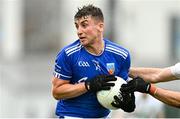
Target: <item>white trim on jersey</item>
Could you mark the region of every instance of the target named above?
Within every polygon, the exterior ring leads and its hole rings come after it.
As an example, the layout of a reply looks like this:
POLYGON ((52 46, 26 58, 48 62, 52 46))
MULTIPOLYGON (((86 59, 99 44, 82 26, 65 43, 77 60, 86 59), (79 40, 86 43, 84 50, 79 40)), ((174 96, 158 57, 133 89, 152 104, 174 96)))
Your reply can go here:
POLYGON ((125 60, 127 57, 128 53, 122 49, 111 45, 107 45, 105 49, 105 50, 116 54, 122 56, 125 60))
POLYGON ((122 49, 117 47, 115 47, 111 45, 107 45, 106 48, 110 50, 112 50, 121 54, 125 56, 126 58, 128 54, 128 53, 122 49))
POLYGON ((119 51, 120 50, 126 54, 127 56, 128 54, 128 52, 123 49, 119 48, 119 47, 108 44, 106 45, 112 48, 117 49, 119 51))
POLYGON ((56 66, 60 69, 62 68, 56 63, 55 66, 56 66))
POLYGON ((69 56, 74 53, 82 49, 81 48, 81 47, 77 49, 66 55, 69 56))
POLYGON ((69 76, 61 74, 55 71, 53 73, 54 77, 59 78, 59 80, 61 76, 65 77, 66 78, 72 78, 72 76, 69 76))
POLYGON ((78 46, 74 47, 73 47, 65 52, 67 53, 65 54, 70 54, 68 53, 72 52, 77 49, 81 47, 80 43, 78 46))
POLYGON ((69 51, 68 50, 78 46, 79 45, 81 44, 79 43, 78 43, 74 45, 70 47, 69 46, 66 50, 65 48, 65 51, 69 51))
POLYGON ((115 54, 119 55, 123 57, 123 59, 125 59, 127 58, 123 55, 114 51, 107 49, 104 50, 107 51, 108 51, 115 54))

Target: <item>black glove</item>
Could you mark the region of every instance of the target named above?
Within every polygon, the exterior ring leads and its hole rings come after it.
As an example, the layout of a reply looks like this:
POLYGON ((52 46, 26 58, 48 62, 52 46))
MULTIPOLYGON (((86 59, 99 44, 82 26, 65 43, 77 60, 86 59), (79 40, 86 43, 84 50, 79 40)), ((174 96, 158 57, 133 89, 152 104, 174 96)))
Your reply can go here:
POLYGON ((102 90, 109 90, 111 86, 114 86, 115 84, 111 82, 112 83, 107 83, 110 81, 115 81, 118 79, 113 75, 98 75, 100 76, 96 76, 95 78, 88 80, 85 81, 85 86, 88 91, 95 92, 102 90))
POLYGON ((122 84, 120 91, 123 92, 129 93, 137 91, 140 92, 145 93, 149 93, 150 87, 151 86, 150 83, 144 81, 142 78, 138 77, 136 78, 135 78, 127 83, 128 84, 122 84))
POLYGON ((134 111, 136 107, 135 102, 135 98, 134 93, 124 93, 120 92, 120 93, 117 97, 117 95, 114 96, 114 100, 116 100, 111 103, 112 105, 113 106, 119 108, 120 108, 126 112, 133 112, 134 111))

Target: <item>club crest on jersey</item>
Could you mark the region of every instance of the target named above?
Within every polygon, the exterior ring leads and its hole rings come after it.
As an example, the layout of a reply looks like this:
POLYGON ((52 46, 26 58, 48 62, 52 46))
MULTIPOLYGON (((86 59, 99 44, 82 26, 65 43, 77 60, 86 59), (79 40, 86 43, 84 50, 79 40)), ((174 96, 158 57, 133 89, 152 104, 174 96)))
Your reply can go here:
POLYGON ((109 73, 109 74, 113 75, 111 74, 114 74, 115 68, 115 64, 113 63, 107 63, 106 66, 109 73))

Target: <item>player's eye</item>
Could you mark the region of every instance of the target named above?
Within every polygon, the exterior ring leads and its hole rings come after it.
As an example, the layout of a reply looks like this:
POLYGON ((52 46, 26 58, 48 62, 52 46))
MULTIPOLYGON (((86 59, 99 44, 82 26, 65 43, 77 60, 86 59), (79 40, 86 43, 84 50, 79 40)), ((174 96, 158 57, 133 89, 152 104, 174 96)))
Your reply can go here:
POLYGON ((77 30, 79 26, 76 24, 75 25, 75 26, 77 30))
POLYGON ((76 23, 74 24, 77 30, 79 27, 78 23, 74 22, 76 23))
POLYGON ((82 26, 84 28, 85 28, 89 25, 84 23, 83 23, 82 26))

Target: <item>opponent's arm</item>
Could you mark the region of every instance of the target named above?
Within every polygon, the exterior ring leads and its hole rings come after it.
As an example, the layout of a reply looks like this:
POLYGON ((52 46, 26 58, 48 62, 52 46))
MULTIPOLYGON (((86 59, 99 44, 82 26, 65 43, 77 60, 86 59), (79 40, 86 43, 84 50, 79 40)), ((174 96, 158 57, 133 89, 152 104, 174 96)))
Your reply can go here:
POLYGON ((139 77, 144 78, 142 79, 148 82, 155 83, 159 82, 163 82, 177 79, 172 73, 170 67, 166 68, 139 68, 134 67, 130 68, 129 76, 133 78, 138 76, 139 77))
POLYGON ((137 91, 142 93, 146 93, 150 94, 157 99, 169 105, 180 108, 180 94, 179 92, 171 91, 160 88, 158 88, 152 84, 144 81, 142 78, 138 77, 125 84, 122 85, 120 90, 125 93, 129 93, 137 91))
POLYGON ((151 88, 155 88, 154 91, 155 92, 150 92, 151 95, 157 99, 165 103, 166 104, 179 108, 180 108, 180 92, 172 91, 160 88, 154 87, 156 86, 151 86, 151 88))

